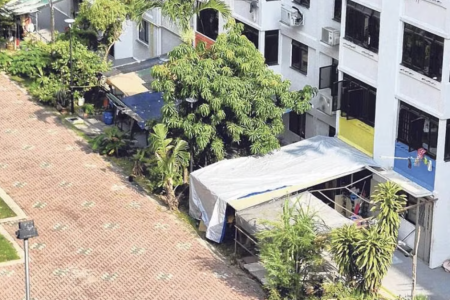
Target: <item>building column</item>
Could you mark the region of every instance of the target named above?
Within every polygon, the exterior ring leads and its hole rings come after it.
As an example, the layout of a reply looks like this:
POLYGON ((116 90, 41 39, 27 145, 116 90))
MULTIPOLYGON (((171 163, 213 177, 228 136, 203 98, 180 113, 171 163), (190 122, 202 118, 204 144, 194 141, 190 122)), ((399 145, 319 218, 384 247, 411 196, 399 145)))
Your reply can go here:
POLYGON ((450 210, 450 186, 448 183, 448 178, 450 178, 450 162, 445 162, 444 159, 446 135, 446 128, 447 120, 439 120, 438 144, 436 164, 435 189, 435 196, 438 198, 434 205, 432 224, 432 235, 430 249, 430 260, 429 264, 430 268, 436 268, 441 266, 443 261, 450 258, 449 256, 450 242, 450 224, 448 221, 449 217, 448 213, 450 210))
POLYGON ((397 131, 398 113, 398 101, 395 96, 396 92, 396 86, 398 75, 398 67, 400 63, 402 47, 402 24, 398 17, 401 13, 401 5, 399 1, 383 0, 380 18, 380 34, 378 60, 377 88, 374 137, 374 150, 373 154, 375 161, 383 167, 388 168, 393 167, 395 160, 381 158, 381 156, 394 156, 397 131))

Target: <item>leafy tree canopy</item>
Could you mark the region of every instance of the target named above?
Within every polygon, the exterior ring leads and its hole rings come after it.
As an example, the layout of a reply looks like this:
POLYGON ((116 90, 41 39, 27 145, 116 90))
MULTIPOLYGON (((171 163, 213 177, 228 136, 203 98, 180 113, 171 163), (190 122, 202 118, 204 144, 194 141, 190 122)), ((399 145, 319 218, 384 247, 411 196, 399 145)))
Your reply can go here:
POLYGON ((309 100, 316 94, 316 89, 308 86, 299 91, 290 91, 290 82, 283 79, 267 67, 261 54, 247 38, 242 35, 243 26, 231 20, 226 26, 227 33, 219 35, 214 45, 208 49, 200 42, 195 48, 186 44, 182 44, 169 53, 170 61, 164 65, 156 66, 152 69, 152 75, 155 79, 152 86, 155 90, 164 92, 163 122, 183 137, 193 140, 196 147, 196 154, 210 160, 222 160, 226 153, 236 150, 244 154, 266 154, 279 147, 278 135, 283 131, 282 115, 288 108, 298 113, 303 113, 310 108, 309 100), (191 97, 199 100, 192 106, 184 100, 191 97))

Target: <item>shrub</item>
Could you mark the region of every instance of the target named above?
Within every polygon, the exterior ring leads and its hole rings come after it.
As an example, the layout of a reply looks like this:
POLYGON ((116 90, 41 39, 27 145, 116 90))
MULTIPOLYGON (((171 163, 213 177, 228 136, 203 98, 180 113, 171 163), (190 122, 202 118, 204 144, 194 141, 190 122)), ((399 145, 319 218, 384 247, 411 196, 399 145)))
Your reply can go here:
POLYGON ((119 156, 125 151, 128 146, 127 138, 126 134, 121 131, 120 129, 115 126, 104 129, 103 133, 99 135, 90 141, 89 142, 91 145, 93 150, 98 152, 103 155, 112 155, 119 156))
POLYGON ((5 71, 6 71, 11 63, 12 59, 11 55, 4 51, 0 51, 0 70, 5 71))

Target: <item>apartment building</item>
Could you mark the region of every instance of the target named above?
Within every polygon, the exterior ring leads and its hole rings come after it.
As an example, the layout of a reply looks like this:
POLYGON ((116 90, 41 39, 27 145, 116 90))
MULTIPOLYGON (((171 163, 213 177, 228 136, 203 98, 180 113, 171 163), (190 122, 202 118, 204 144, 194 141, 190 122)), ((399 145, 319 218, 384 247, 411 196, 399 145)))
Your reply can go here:
MULTIPOLYGON (((450 186, 447 182, 450 173, 450 0, 440 0, 227 0, 237 21, 244 24, 244 34, 264 56, 269 67, 291 81, 293 90, 300 89, 306 84, 319 87, 319 94, 312 100, 313 108, 304 115, 297 115, 292 112, 284 114, 285 127, 284 142, 289 143, 317 135, 335 136, 373 158, 382 168, 372 169, 371 190, 380 182, 387 180, 399 182, 407 193, 409 207, 419 202, 425 204, 411 208, 405 215, 406 224, 401 230, 411 229, 407 235, 414 234, 414 223, 421 226, 419 257, 435 269, 450 257, 450 224, 447 220, 450 210, 450 186)), ((131 24, 115 49, 116 58, 133 57, 140 60, 164 54, 180 43, 179 32, 156 11, 146 13, 142 27, 131 24)), ((224 22, 215 11, 204 11, 193 20, 197 41, 212 43, 223 29, 224 22)))
MULTIPOLYGON (((422 228, 420 256, 432 267, 437 267, 445 260, 450 258, 450 225, 446 220, 450 211, 450 187, 447 181, 450 171, 450 132, 449 128, 450 108, 450 54, 450 2, 437 0, 403 1, 376 0, 343 0, 340 49, 339 54, 339 81, 334 85, 336 106, 339 110, 337 124, 338 137, 374 158, 376 162, 394 175, 401 175, 424 189, 415 195, 408 195, 409 205, 416 203, 419 198, 434 200, 421 207, 418 220, 422 228), (425 163, 415 161, 416 157, 421 157, 424 152, 425 163), (416 162, 416 166, 406 163, 409 158, 416 162)), ((416 209, 411 209, 405 217, 411 222, 415 222, 416 209)))

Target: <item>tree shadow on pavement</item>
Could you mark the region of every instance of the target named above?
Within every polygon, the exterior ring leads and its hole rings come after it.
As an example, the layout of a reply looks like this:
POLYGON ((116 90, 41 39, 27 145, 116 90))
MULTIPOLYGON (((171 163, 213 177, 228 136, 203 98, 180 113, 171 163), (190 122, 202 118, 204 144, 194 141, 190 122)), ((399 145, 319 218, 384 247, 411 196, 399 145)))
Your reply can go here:
POLYGON ((250 276, 240 269, 234 266, 230 266, 228 262, 213 256, 207 258, 198 256, 192 258, 195 264, 206 271, 211 271, 212 275, 228 286, 232 290, 241 296, 250 299, 265 299, 265 294, 260 284, 254 280, 250 278, 250 276))

